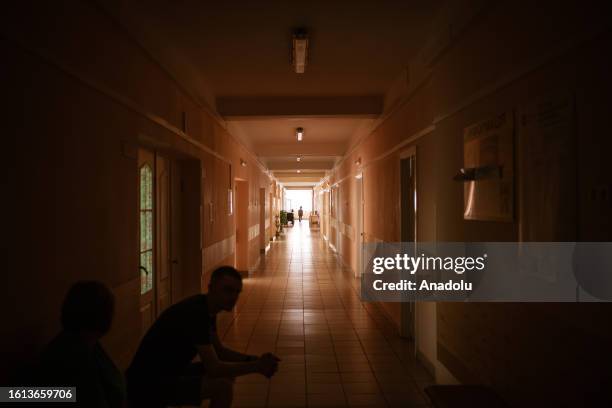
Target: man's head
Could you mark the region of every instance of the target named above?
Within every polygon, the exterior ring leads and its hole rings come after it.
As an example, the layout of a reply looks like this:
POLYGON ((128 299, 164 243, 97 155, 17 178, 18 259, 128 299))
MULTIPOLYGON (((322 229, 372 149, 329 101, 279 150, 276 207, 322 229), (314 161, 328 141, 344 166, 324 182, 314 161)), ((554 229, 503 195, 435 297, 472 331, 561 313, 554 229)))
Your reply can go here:
POLYGON ((235 305, 242 290, 242 277, 236 269, 230 266, 222 266, 213 271, 209 285, 208 297, 209 303, 213 309, 220 310, 231 311, 235 305))
POLYGON ((61 322, 64 330, 69 332, 78 333, 88 332, 97 337, 101 337, 109 331, 111 326, 114 310, 114 295, 105 285, 100 282, 94 281, 79 281, 70 288, 63 302, 61 313, 61 322))

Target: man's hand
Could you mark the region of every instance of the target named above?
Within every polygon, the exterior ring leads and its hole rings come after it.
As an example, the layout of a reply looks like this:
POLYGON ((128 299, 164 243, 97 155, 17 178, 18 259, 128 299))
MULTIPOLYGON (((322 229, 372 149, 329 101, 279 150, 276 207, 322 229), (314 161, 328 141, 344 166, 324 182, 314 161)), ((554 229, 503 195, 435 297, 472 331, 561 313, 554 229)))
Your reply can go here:
POLYGON ((272 377, 278 369, 278 364, 281 360, 278 357, 271 353, 265 353, 260 356, 258 362, 259 372, 268 378, 272 377))

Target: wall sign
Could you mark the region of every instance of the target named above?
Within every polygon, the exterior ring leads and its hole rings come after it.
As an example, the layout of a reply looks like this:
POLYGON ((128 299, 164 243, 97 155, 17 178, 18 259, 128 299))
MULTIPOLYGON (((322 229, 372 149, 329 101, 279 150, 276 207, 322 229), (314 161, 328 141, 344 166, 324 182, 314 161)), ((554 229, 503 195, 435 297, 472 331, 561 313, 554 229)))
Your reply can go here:
POLYGON ((514 116, 512 112, 504 112, 494 117, 472 125, 464 129, 464 166, 456 176, 455 180, 464 182, 464 220, 514 221, 514 116))

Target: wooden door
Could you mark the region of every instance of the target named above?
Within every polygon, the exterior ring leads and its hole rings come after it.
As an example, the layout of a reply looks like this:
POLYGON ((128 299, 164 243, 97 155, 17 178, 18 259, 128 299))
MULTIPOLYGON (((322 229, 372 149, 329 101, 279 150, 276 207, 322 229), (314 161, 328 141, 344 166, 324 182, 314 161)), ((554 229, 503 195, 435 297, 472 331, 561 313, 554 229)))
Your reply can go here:
POLYGON ((172 257, 170 244, 171 230, 171 211, 170 160, 147 149, 139 149, 138 160, 139 172, 139 234, 140 284, 140 308, 142 335, 146 332, 158 315, 171 304, 171 265, 172 257))
POLYGON ((172 282, 172 264, 173 260, 171 255, 171 188, 170 184, 171 180, 171 161, 167 158, 158 154, 156 158, 156 204, 157 202, 156 221, 157 238, 156 240, 158 273, 155 276, 155 285, 154 290, 156 293, 157 304, 156 311, 158 315, 171 304, 172 282))
POLYGON ((144 334, 151 325, 155 318, 156 314, 155 296, 154 287, 156 272, 155 219, 155 160, 154 153, 148 150, 143 149, 139 149, 138 156, 138 164, 139 214, 138 218, 139 226, 139 253, 140 285, 140 299, 141 333, 144 334))

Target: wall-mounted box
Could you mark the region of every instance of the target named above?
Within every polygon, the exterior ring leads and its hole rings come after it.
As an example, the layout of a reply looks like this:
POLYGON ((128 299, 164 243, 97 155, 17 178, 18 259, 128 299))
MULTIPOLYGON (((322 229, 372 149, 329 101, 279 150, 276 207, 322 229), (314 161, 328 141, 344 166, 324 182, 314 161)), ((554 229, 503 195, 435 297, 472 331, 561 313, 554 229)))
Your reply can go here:
POLYGON ((464 182, 464 220, 514 221, 514 115, 510 112, 505 112, 494 117, 464 128, 464 166, 456 176, 455 180, 464 182))

